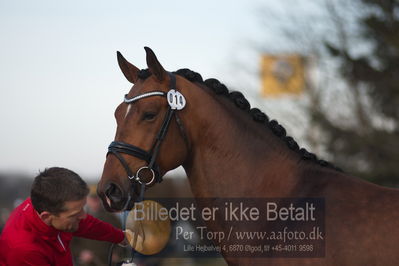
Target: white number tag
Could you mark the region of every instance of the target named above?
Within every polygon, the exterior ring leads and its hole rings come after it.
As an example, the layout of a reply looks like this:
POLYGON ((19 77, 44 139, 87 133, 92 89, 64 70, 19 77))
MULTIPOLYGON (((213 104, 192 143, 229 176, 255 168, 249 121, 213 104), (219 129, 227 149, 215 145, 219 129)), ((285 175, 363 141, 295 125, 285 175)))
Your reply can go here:
POLYGON ((168 103, 172 109, 179 110, 180 110, 184 108, 186 104, 186 100, 184 96, 179 92, 174 90, 170 90, 167 94, 167 99, 168 103))

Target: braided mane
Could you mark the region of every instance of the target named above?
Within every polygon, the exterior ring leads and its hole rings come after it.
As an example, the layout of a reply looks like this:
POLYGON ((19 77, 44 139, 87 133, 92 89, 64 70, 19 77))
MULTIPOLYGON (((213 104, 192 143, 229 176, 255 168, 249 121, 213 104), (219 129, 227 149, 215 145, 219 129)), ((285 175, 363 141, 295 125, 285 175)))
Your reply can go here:
MULTIPOLYGON (((287 136, 285 128, 275 120, 270 120, 267 115, 257 108, 251 108, 248 101, 240 91, 234 91, 230 92, 224 84, 213 78, 203 80, 202 76, 198 73, 186 68, 177 70, 173 73, 181 76, 192 82, 195 82, 204 84, 211 89, 216 95, 220 95, 228 98, 240 109, 250 114, 252 118, 255 122, 264 124, 279 138, 285 142, 288 148, 300 154, 303 160, 312 161, 321 166, 337 170, 338 171, 342 171, 341 169, 326 161, 321 159, 318 159, 316 155, 308 151, 304 148, 300 148, 296 141, 291 136, 287 136)), ((147 79, 151 74, 148 69, 143 69, 138 73, 138 77, 143 80, 147 79)))

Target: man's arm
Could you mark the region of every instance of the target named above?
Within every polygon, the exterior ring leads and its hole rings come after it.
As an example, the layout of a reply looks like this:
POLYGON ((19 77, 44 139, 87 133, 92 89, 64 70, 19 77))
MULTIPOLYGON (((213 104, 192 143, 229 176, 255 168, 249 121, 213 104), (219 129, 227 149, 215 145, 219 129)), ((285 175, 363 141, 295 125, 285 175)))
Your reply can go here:
POLYGON ((73 235, 75 236, 87 238, 97 240, 106 241, 115 243, 119 243, 123 241, 125 237, 123 231, 120 229, 115 227, 110 224, 100 220, 90 215, 86 215, 88 216, 83 220, 80 223, 78 231, 74 232, 73 235))

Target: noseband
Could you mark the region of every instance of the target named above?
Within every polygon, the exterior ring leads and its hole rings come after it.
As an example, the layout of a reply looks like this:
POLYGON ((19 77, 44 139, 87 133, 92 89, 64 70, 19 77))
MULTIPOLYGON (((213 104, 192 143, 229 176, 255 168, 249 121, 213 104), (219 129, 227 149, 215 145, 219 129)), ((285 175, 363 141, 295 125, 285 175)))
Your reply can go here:
POLYGON ((129 99, 128 99, 126 94, 123 102, 130 104, 145 98, 156 96, 166 97, 169 105, 160 129, 150 151, 146 151, 136 146, 126 143, 118 141, 113 141, 109 146, 107 155, 111 153, 116 156, 124 168, 127 174, 129 179, 141 185, 141 199, 145 187, 157 182, 159 183, 163 180, 160 174, 159 166, 155 163, 157 158, 161 144, 167 133, 169 125, 173 115, 175 115, 178 126, 184 137, 186 142, 186 137, 180 120, 175 113, 176 110, 180 110, 185 107, 186 101, 183 95, 176 90, 176 77, 172 74, 168 72, 170 79, 170 90, 166 93, 162 91, 154 91, 141 94, 129 99), (134 175, 126 160, 122 157, 121 153, 127 154, 135 157, 147 162, 148 166, 140 167, 134 175), (146 171, 149 171, 151 176, 150 180, 146 181, 144 176, 146 171))

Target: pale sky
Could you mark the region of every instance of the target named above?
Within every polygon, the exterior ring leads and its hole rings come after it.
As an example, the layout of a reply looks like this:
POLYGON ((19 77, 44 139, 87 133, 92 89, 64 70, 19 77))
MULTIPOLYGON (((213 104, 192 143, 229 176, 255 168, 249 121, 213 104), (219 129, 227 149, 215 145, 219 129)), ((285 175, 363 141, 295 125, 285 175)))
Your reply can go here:
MULTIPOLYGON (((62 1, 46 0, 0 0, 0 121, 1 125, 0 138, 1 147, 0 172, 12 171, 35 175, 38 171, 51 166, 61 166, 69 168, 88 178, 97 178, 101 173, 108 144, 113 140, 116 126, 113 116, 114 110, 130 87, 119 69, 116 59, 116 51, 120 50, 128 60, 140 68, 146 68, 144 46, 152 47, 165 69, 173 71, 185 67, 198 71, 205 78, 216 77, 228 84, 232 77, 235 57, 245 57, 245 53, 252 49, 249 44, 260 31, 256 8, 267 5, 273 8, 275 0, 219 0, 185 1, 179 0, 159 1, 149 0, 145 1, 123 0, 118 1, 90 0, 81 1, 75 0, 62 1)), ((259 63, 248 55, 248 64, 254 66, 259 63)))

